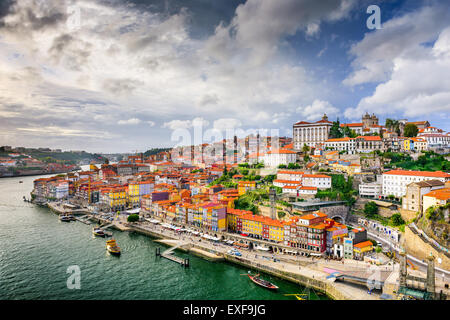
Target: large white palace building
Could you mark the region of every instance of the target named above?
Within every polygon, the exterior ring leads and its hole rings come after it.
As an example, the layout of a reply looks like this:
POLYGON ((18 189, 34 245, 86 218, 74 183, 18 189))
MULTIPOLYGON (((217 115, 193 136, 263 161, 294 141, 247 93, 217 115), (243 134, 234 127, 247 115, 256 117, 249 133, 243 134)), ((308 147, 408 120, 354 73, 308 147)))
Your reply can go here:
POLYGON ((332 122, 328 121, 328 118, 325 113, 321 120, 314 122, 310 122, 302 121, 298 122, 293 125, 293 148, 296 150, 301 150, 305 143, 308 147, 316 147, 317 144, 323 144, 328 138, 332 122))

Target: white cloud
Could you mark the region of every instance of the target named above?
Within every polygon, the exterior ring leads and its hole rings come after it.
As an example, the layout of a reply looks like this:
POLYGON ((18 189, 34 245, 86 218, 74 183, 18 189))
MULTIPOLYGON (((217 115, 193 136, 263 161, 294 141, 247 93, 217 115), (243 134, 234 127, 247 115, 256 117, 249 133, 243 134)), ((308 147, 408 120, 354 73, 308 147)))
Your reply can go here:
POLYGON ((118 123, 120 125, 133 125, 141 123, 141 120, 137 118, 131 118, 127 120, 119 120, 118 123))
POLYGON ((241 126, 242 126, 242 122, 240 120, 232 118, 223 118, 221 119, 215 120, 213 125, 214 129, 220 130, 221 131, 229 129, 235 129, 241 126))
POLYGON ((162 128, 168 128, 172 130, 181 129, 189 129, 189 128, 202 126, 205 127, 209 125, 209 121, 206 120, 200 117, 198 117, 191 120, 172 120, 168 122, 164 122, 162 126, 162 128))
MULTIPOLYGON (((281 126, 281 120, 288 117, 271 117, 275 113, 293 113, 297 105, 311 101, 323 92, 317 81, 299 62, 281 52, 284 37, 300 32, 318 34, 322 21, 333 21, 345 18, 355 1, 287 0, 283 1, 249 0, 238 7, 229 26, 220 25, 212 36, 205 39, 192 38, 189 34, 189 12, 182 10, 175 14, 167 15, 127 5, 118 0, 106 1, 79 0, 62 2, 57 0, 39 1, 17 0, 15 5, 0 25, 0 113, 8 117, 8 121, 0 119, 0 125, 8 130, 20 144, 22 132, 15 130, 26 125, 38 127, 49 122, 69 130, 88 131, 94 127, 108 136, 115 132, 125 132, 124 127, 117 128, 116 122, 123 126, 141 123, 150 118, 143 130, 152 130, 152 136, 159 135, 157 141, 168 141, 167 131, 155 128, 190 128, 196 123, 207 127, 216 118, 241 119, 239 123, 216 120, 219 127, 247 125, 262 127, 275 123, 281 126), (80 25, 75 28, 67 23, 67 5, 76 5, 80 10, 80 25), (130 113, 139 117, 130 119, 130 113)), ((104 146, 99 135, 94 146, 104 146)), ((142 144, 148 144, 145 138, 135 138, 134 143, 140 139, 142 144)), ((119 143, 108 147, 118 151, 119 143)), ((43 145, 48 140, 32 141, 43 145)))
POLYGON ((191 121, 189 120, 171 120, 171 121, 163 123, 162 128, 168 128, 172 130, 181 129, 186 129, 191 127, 191 121))
POLYGON ((335 21, 346 17, 355 4, 355 0, 329 0, 325 1, 309 0, 286 0, 282 1, 264 0, 249 0, 237 7, 235 16, 229 26, 219 25, 216 29, 215 36, 210 38, 207 43, 207 53, 219 60, 237 58, 241 59, 246 57, 256 65, 262 64, 276 52, 280 40, 287 35, 292 35, 301 30, 305 31, 307 35, 313 35, 318 33, 321 21, 335 21))
MULTIPOLYGON (((422 118, 431 115, 446 118, 450 109, 450 26, 439 32, 437 40, 431 47, 419 43, 416 39, 412 39, 413 45, 408 44, 409 50, 405 51, 401 50, 391 54, 390 69, 387 79, 378 85, 373 94, 362 99, 355 108, 349 108, 345 110, 345 117, 353 119, 359 118, 364 112, 368 111, 383 115, 390 114, 399 114, 405 117, 422 118)), ((409 19, 403 18, 389 24, 395 24, 401 30, 405 27, 410 27, 409 19)), ((411 15, 416 18, 424 15, 428 17, 433 13, 437 14, 434 9, 427 8, 417 13, 411 15)), ((388 47, 392 46, 396 47, 397 38, 393 38, 383 46, 388 47)), ((429 31, 428 37, 434 36, 435 31, 429 31)), ((422 40, 426 39, 422 33, 417 36, 422 40)), ((447 19, 446 24, 450 24, 447 19)))
POLYGON ((352 86, 365 83, 384 81, 388 80, 394 68, 394 60, 400 56, 418 57, 423 54, 423 50, 422 44, 427 42, 434 41, 445 27, 449 25, 448 12, 448 7, 445 5, 436 5, 432 6, 426 6, 416 11, 408 13, 402 16, 394 18, 382 24, 382 28, 372 32, 368 32, 362 40, 351 47, 350 54, 355 58, 352 64, 354 71, 342 82, 346 85, 352 86))
POLYGON ((315 120, 319 120, 326 113, 329 118, 331 118, 338 115, 339 110, 333 106, 327 101, 319 100, 315 99, 312 104, 305 107, 297 107, 297 113, 301 114, 302 120, 306 120, 310 121, 315 120))

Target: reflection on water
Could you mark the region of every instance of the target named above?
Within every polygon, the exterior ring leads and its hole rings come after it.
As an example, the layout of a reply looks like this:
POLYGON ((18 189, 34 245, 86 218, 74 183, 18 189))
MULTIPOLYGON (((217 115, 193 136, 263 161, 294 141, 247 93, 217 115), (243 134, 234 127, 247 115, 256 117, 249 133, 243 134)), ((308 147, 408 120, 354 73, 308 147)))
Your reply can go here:
POLYGON ((106 250, 105 242, 107 238, 94 237, 92 233, 92 226, 77 222, 62 222, 46 208, 24 203, 23 196, 29 198, 33 180, 39 177, 0 178, 0 299, 296 299, 292 296, 284 296, 284 294, 302 292, 303 288, 291 283, 267 275, 263 277, 281 287, 278 292, 273 292, 257 286, 246 277, 239 276, 249 270, 226 263, 213 263, 185 253, 176 253, 178 256, 190 258, 190 268, 184 268, 174 262, 155 257, 155 247, 161 247, 162 252, 166 248, 154 242, 148 237, 137 234, 113 231, 113 235, 122 251, 121 257, 110 255, 106 250), (81 290, 68 290, 66 283, 69 276, 66 269, 72 265, 79 265, 81 272, 81 290))

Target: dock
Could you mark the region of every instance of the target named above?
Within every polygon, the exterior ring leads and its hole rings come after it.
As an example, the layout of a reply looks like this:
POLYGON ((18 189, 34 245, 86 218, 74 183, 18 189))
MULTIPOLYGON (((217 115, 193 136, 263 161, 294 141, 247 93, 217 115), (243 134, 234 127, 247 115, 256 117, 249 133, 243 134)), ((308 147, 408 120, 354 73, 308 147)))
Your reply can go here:
POLYGON ((160 252, 160 248, 156 248, 156 254, 157 258, 159 256, 180 264, 180 265, 185 267, 189 267, 189 258, 183 258, 177 257, 173 255, 174 250, 183 246, 187 245, 188 243, 183 242, 179 242, 178 244, 173 247, 172 247, 165 251, 161 254, 160 252))
POLYGON ((83 223, 87 225, 89 225, 92 223, 89 220, 89 216, 87 215, 82 215, 84 216, 76 217, 75 218, 76 220, 83 223))

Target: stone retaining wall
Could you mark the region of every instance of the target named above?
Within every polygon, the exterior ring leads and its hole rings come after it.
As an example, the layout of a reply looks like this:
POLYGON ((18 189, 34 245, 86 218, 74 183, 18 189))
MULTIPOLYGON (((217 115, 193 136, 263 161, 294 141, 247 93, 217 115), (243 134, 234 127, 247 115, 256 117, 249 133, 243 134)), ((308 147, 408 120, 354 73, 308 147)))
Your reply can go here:
POLYGON ((440 264, 435 260, 435 266, 446 270, 450 270, 450 259, 443 253, 437 250, 432 246, 423 240, 419 235, 414 233, 409 226, 405 226, 405 241, 406 249, 407 253, 412 255, 420 259, 425 259, 432 253, 434 257, 442 259, 442 263, 440 264))

